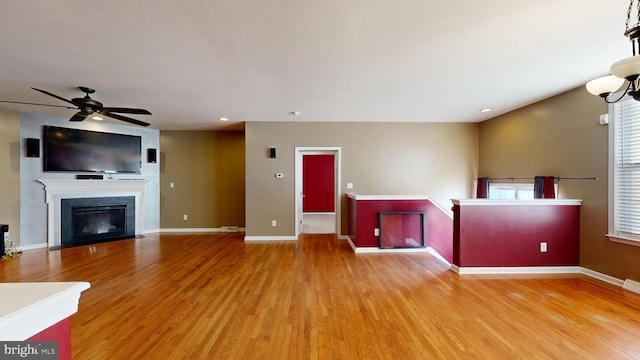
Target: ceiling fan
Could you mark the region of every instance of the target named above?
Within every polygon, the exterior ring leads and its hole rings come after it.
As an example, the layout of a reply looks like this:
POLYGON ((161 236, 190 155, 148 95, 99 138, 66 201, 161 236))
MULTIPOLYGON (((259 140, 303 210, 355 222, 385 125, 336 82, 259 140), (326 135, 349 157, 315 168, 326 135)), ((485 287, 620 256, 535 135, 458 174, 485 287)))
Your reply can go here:
POLYGON ((149 126, 149 123, 134 119, 127 116, 119 115, 120 113, 127 114, 152 115, 149 111, 144 109, 115 107, 104 107, 102 103, 95 100, 90 97, 96 90, 86 87, 80 86, 79 89, 86 94, 84 97, 80 97, 69 100, 50 92, 32 87, 32 89, 55 98, 74 105, 75 107, 23 102, 11 101, 4 101, 0 100, 0 102, 57 107, 80 110, 69 119, 76 122, 85 120, 86 117, 94 113, 97 113, 115 119, 141 126, 149 126))

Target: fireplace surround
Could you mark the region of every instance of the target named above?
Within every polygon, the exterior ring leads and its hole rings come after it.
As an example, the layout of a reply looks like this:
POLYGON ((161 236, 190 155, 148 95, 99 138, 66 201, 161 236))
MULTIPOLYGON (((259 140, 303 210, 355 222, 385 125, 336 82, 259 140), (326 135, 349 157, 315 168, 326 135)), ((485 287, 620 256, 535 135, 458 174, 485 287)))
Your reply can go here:
POLYGON ((61 200, 61 247, 68 247, 129 238, 135 236, 135 196, 130 196, 122 197, 74 198, 61 200))
POLYGON ((50 179, 41 179, 37 181, 44 185, 45 195, 45 200, 47 204, 47 239, 49 250, 55 250, 63 247, 62 238, 62 200, 69 199, 102 198, 133 197, 133 219, 128 220, 133 223, 133 235, 124 235, 127 237, 132 237, 140 234, 143 229, 143 205, 145 188, 147 181, 142 179, 122 180, 82 180, 50 179))

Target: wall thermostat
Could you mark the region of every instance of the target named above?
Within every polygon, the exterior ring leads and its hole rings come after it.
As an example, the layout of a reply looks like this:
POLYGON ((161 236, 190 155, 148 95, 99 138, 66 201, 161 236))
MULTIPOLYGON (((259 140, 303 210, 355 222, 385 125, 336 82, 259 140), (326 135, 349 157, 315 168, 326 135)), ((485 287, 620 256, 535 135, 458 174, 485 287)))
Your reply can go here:
POLYGON ((279 179, 284 178, 284 174, 282 173, 277 173, 276 172, 275 177, 279 179))

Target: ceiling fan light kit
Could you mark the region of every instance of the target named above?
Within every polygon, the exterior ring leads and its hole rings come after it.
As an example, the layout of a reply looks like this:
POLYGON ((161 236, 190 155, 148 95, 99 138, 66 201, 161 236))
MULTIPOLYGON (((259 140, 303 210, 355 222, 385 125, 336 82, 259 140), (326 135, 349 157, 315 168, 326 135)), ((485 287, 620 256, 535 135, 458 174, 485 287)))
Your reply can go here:
POLYGON ((628 37, 632 45, 632 52, 633 56, 623 59, 611 65, 610 70, 613 75, 604 76, 590 81, 586 84, 587 91, 592 94, 602 97, 608 103, 614 103, 619 101, 628 95, 640 102, 640 4, 640 0, 630 0, 625 27, 625 31, 624 35, 628 37), (611 99, 608 97, 622 87, 626 79, 628 83, 622 95, 616 99, 611 99), (637 19, 636 24, 630 27, 632 16, 634 9, 634 2, 637 19))

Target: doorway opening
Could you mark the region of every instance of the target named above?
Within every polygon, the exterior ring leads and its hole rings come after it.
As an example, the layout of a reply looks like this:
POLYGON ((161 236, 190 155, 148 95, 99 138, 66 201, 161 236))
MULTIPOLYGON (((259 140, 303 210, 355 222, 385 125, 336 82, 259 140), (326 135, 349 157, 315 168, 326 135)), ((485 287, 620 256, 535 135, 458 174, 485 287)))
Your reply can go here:
POLYGON ((341 147, 296 147, 295 167, 296 171, 295 188, 296 197, 295 212, 296 216, 295 223, 296 237, 301 233, 327 233, 340 234, 340 200, 339 202, 341 171, 341 147), (308 166, 305 171, 305 162, 308 166))

